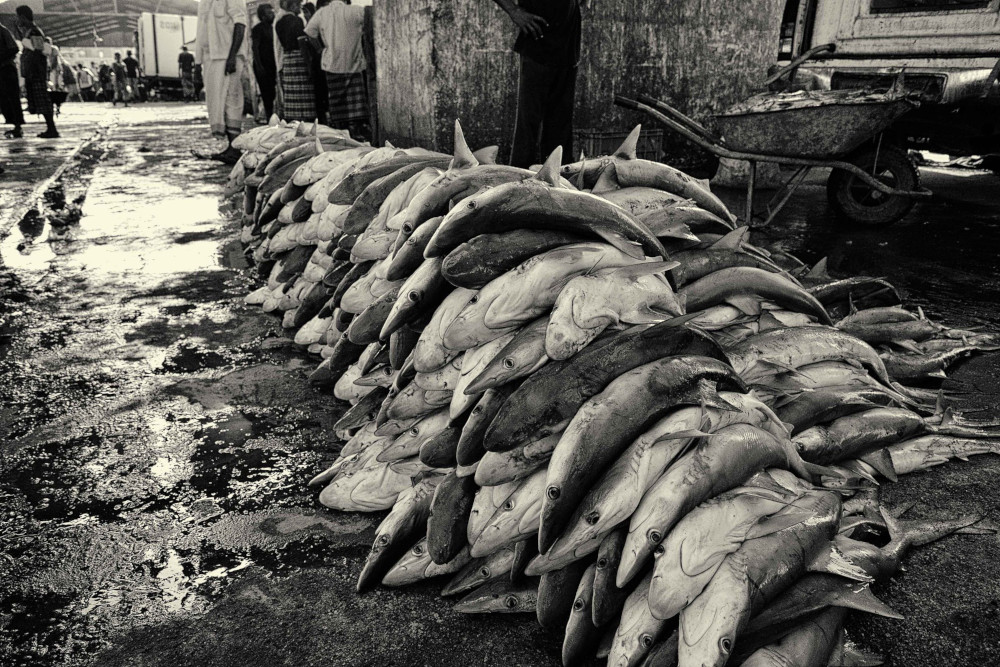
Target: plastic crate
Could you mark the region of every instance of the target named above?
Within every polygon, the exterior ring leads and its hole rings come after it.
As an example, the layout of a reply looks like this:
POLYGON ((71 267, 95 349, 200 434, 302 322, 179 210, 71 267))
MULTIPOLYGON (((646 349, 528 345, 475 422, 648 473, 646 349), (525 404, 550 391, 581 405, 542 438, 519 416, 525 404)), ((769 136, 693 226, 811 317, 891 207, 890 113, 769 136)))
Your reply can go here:
MULTIPOLYGON (((573 159, 578 158, 581 152, 587 157, 594 157, 613 154, 619 147, 628 135, 629 131, 612 132, 593 129, 582 129, 574 131, 574 149, 576 154, 573 159)), ((637 158, 657 161, 661 160, 664 154, 662 146, 664 133, 662 129, 641 129, 637 147, 637 158)))

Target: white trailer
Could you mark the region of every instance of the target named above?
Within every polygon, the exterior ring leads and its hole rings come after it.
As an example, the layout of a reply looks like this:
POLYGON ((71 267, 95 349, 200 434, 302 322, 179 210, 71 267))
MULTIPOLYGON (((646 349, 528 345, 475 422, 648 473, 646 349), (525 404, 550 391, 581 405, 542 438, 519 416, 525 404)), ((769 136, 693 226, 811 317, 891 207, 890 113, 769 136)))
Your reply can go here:
POLYGON ((150 79, 156 79, 160 84, 175 85, 179 87, 180 77, 178 63, 178 56, 182 46, 186 46, 194 54, 197 35, 197 17, 143 12, 140 16, 138 24, 137 39, 138 60, 145 76, 150 79))

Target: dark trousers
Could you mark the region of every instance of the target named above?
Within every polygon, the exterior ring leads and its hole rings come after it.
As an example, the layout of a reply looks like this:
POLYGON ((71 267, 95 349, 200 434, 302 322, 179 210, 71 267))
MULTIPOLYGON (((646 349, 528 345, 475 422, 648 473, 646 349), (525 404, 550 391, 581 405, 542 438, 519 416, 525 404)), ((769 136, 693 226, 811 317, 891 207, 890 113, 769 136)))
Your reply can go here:
POLYGON ((543 160, 558 146, 563 146, 563 162, 572 161, 572 123, 577 67, 554 67, 541 64, 522 56, 520 60, 517 112, 510 165, 526 168, 543 160))
POLYGON ((7 123, 17 126, 24 124, 24 120, 20 98, 20 86, 16 67, 11 63, 0 66, 0 111, 3 115, 7 123))
POLYGON ((276 83, 274 78, 268 75, 257 72, 255 72, 255 76, 260 92, 263 105, 264 106, 266 119, 269 121, 274 112, 274 103, 276 92, 276 83))

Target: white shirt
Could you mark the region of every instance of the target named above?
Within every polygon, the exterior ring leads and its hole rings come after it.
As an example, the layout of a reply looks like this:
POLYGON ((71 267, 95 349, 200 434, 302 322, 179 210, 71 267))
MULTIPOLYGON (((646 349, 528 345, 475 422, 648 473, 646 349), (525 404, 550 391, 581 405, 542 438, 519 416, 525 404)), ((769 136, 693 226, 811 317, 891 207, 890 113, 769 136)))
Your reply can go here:
MULTIPOLYGON (((245 0, 200 0, 199 4, 196 61, 201 62, 212 60, 226 60, 229 55, 235 24, 247 25, 247 9, 245 0)), ((247 36, 245 31, 244 39, 237 54, 247 58, 247 36)))
POLYGON ((362 48, 362 36, 364 20, 364 7, 347 5, 340 0, 335 0, 330 4, 319 9, 306 26, 305 33, 312 38, 322 40, 324 47, 320 65, 324 71, 334 73, 352 73, 366 70, 366 63, 362 48))

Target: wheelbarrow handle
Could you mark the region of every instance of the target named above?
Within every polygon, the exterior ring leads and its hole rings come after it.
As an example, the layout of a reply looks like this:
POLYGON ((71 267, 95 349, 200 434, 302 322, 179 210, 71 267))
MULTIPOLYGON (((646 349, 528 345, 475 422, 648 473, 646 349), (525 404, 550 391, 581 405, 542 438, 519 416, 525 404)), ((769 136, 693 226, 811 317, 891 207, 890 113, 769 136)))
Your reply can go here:
POLYGON ((795 58, 787 65, 766 79, 763 83, 765 87, 777 81, 788 73, 796 69, 803 63, 818 54, 826 52, 832 53, 836 51, 836 46, 833 42, 814 47, 795 58))
POLYGON ((685 127, 690 131, 700 136, 706 141, 714 143, 720 143, 718 138, 701 124, 664 102, 645 94, 639 94, 639 100, 641 103, 658 110, 663 114, 671 118, 677 123, 685 127))

